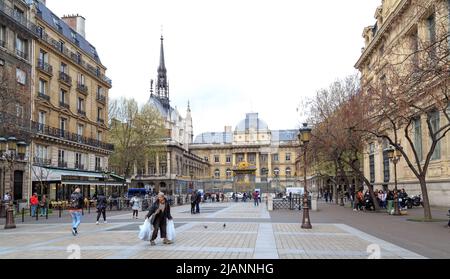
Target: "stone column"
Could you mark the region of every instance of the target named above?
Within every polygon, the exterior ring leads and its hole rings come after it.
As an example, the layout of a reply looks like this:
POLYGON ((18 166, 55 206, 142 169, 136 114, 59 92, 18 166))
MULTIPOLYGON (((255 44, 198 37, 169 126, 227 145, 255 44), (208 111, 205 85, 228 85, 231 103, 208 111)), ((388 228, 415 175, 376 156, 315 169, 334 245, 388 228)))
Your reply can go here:
POLYGON ((170 178, 171 176, 171 153, 169 152, 167 152, 167 172, 166 176, 170 178))
POLYGON ((236 166, 236 154, 233 154, 232 157, 232 165, 233 167, 236 166))
MULTIPOLYGON (((256 177, 254 178, 259 178, 261 177, 260 164, 260 155, 258 151, 256 154, 256 177)), ((257 180, 256 181, 257 183, 257 180)))
POLYGON ((159 153, 157 153, 156 156, 156 176, 159 176, 160 175, 160 171, 159 158, 159 153))
POLYGON ((149 175, 149 163, 148 165, 149 161, 147 155, 145 158, 145 172, 143 172, 147 175, 149 175))
POLYGON ((272 176, 272 158, 271 153, 269 153, 267 154, 268 158, 268 178, 271 178, 272 176))
POLYGON ((248 153, 244 153, 244 162, 248 162, 248 153))

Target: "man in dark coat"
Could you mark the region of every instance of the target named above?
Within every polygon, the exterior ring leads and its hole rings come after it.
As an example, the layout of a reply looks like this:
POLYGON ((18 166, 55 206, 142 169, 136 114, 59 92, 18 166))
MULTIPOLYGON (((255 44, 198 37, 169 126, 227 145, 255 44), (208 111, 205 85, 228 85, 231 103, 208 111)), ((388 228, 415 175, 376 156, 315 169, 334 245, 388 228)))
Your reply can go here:
POLYGON ((195 211, 196 204, 197 198, 197 191, 196 191, 192 193, 191 198, 191 214, 196 214, 195 211))
POLYGON ((103 216, 104 221, 105 225, 107 223, 106 218, 106 213, 107 201, 106 196, 102 193, 104 192, 100 192, 97 196, 97 209, 98 211, 97 220, 96 224, 98 225, 99 224, 99 220, 101 216, 102 214, 103 216))
POLYGON ((199 214, 200 214, 200 204, 202 200, 202 196, 200 192, 197 192, 196 201, 196 213, 199 214))
POLYGON ((170 207, 169 203, 165 197, 163 193, 159 193, 156 202, 152 206, 147 214, 146 218, 151 218, 151 222, 153 226, 153 233, 150 242, 152 246, 156 245, 155 241, 158 235, 158 230, 160 230, 160 234, 164 244, 173 244, 173 242, 167 239, 167 235, 166 231, 167 225, 167 220, 171 220, 173 219, 170 212, 170 207))

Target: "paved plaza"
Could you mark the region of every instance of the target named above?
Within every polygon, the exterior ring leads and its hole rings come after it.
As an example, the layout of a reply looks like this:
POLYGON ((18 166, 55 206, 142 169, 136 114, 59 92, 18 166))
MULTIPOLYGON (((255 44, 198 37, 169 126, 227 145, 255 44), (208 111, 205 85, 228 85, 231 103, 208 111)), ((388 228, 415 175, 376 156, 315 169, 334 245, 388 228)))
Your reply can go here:
POLYGON ((138 240, 138 228, 143 222, 144 212, 140 214, 141 220, 133 220, 130 213, 117 213, 109 218, 107 224, 96 225, 92 218, 87 216, 79 229, 80 235, 74 238, 70 231, 69 218, 47 220, 40 223, 18 223, 16 230, 0 230, 0 258, 27 259, 55 259, 77 257, 84 259, 251 259, 361 259, 373 258, 400 259, 420 259, 425 257, 419 254, 393 244, 343 223, 326 221, 322 223, 313 222, 313 230, 303 230, 299 222, 301 215, 300 211, 269 213, 265 205, 256 208, 250 203, 211 203, 203 204, 200 215, 191 215, 189 206, 172 207, 177 235, 175 244, 167 246, 158 241, 156 246, 151 247, 148 242, 138 240), (276 214, 286 216, 279 219, 276 214))

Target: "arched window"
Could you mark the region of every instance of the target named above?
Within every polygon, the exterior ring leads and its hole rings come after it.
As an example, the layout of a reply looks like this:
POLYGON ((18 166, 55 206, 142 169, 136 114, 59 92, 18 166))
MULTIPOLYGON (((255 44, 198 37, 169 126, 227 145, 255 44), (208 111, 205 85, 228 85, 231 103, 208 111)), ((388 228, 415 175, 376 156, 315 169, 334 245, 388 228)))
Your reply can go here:
POLYGON ((231 179, 232 175, 232 173, 231 169, 227 169, 226 174, 227 179, 231 179))
POLYGON ((274 170, 274 174, 277 178, 278 177, 280 173, 280 169, 279 168, 275 168, 274 170))
POLYGON ((215 177, 215 179, 219 179, 220 177, 220 170, 218 169, 216 169, 214 173, 215 177))
POLYGON ((286 175, 287 177, 291 177, 292 174, 291 169, 289 166, 287 169, 286 167, 286 175))

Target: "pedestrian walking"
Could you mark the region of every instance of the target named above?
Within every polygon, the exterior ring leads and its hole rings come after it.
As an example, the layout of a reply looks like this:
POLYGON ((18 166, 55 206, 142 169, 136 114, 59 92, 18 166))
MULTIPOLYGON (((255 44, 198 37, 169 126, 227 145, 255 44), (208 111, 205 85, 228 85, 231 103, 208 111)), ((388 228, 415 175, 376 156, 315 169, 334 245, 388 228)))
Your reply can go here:
POLYGON ((132 205, 133 214, 132 218, 134 219, 138 219, 138 213, 140 209, 141 203, 141 201, 137 194, 136 193, 130 201, 131 207, 132 205))
POLYGON ((196 204, 195 202, 196 208, 196 214, 200 214, 200 204, 202 200, 202 196, 200 192, 198 192, 196 198, 196 204))
POLYGON ((98 225, 99 223, 100 216, 103 215, 104 224, 106 224, 107 223, 106 218, 106 214, 107 200, 105 195, 100 191, 97 197, 97 219, 96 224, 98 225))
POLYGON ((160 231, 160 235, 163 240, 163 244, 173 244, 173 242, 167 239, 167 220, 173 220, 170 211, 170 206, 168 202, 163 193, 159 193, 156 202, 152 206, 149 211, 146 217, 148 219, 150 219, 150 221, 153 226, 153 233, 150 242, 152 246, 156 245, 155 241, 158 235, 158 231, 160 231))
POLYGON ((254 204, 255 208, 257 206, 259 206, 259 193, 260 192, 256 191, 253 193, 254 204))
POLYGON ((36 217, 34 216, 39 213, 37 213, 37 208, 39 204, 39 202, 38 198, 37 193, 34 193, 30 199, 30 203, 31 207, 32 217, 36 217))
POLYGON ((196 214, 195 210, 196 206, 197 195, 197 191, 194 191, 191 196, 191 214, 196 214))
POLYGON ((72 233, 75 237, 78 233, 78 228, 81 222, 82 209, 83 205, 83 199, 80 188, 76 188, 74 192, 71 194, 70 201, 70 209, 69 211, 71 215, 72 219, 72 233))
POLYGON ((329 194, 328 190, 326 191, 325 191, 324 195, 326 203, 328 203, 329 198, 329 194))
POLYGON ((40 216, 43 217, 47 215, 48 205, 48 203, 46 195, 43 195, 40 202, 39 201, 40 212, 40 216))

